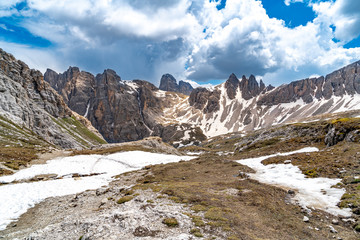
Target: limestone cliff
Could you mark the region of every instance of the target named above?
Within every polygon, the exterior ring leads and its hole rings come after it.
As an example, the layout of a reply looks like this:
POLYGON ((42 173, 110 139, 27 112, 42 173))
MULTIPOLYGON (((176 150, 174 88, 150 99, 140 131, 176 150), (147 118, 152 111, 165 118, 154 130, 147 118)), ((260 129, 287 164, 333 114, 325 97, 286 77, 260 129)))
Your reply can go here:
POLYGON ((81 123, 87 121, 77 116, 71 111, 62 98, 48 83, 44 81, 42 73, 36 70, 29 68, 24 62, 17 60, 11 55, 0 49, 0 112, 3 122, 8 123, 0 125, 1 131, 1 138, 8 138, 15 133, 9 129, 14 130, 13 126, 17 126, 19 135, 24 129, 51 145, 63 148, 77 148, 88 147, 101 142, 105 142, 95 129, 90 129, 81 123))

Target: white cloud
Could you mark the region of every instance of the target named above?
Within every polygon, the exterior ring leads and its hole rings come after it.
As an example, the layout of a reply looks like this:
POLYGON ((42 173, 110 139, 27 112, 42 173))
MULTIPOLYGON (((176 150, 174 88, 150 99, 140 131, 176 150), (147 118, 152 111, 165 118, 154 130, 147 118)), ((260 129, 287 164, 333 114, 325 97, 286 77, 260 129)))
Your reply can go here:
POLYGON ((360 1, 356 0, 338 0, 334 2, 321 2, 313 4, 313 8, 319 16, 318 18, 328 25, 332 25, 336 27, 335 32, 335 37, 340 40, 344 42, 348 42, 360 35, 360 1))
POLYGON ((304 0, 284 0, 285 5, 289 6, 291 3, 300 2, 304 2, 304 0))
POLYGON ((17 4, 18 3, 24 1, 22 0, 1 0, 0 4, 0 8, 10 8, 17 4))
POLYGON ((194 81, 190 80, 184 80, 182 81, 187 82, 194 88, 202 87, 203 88, 213 88, 214 86, 214 85, 210 83, 204 84, 200 84, 194 81))
POLYGON ((10 53, 14 55, 16 59, 22 60, 24 62, 31 68, 39 70, 45 72, 47 68, 51 68, 57 71, 63 70, 65 66, 60 64, 57 57, 60 56, 55 52, 49 50, 45 51, 41 49, 35 49, 29 46, 20 44, 10 43, 4 41, 0 41, 0 45, 3 50, 10 53))
MULTIPOLYGON (((105 0, 101 1, 91 0, 27 0, 28 7, 18 12, 14 7, 20 0, 10 0, 0 2, 0 16, 21 15, 26 17, 18 24, 35 35, 52 41, 51 47, 34 49, 28 46, 12 44, 4 42, 7 51, 14 53, 17 57, 42 70, 48 67, 63 71, 71 64, 93 73, 101 72, 106 68, 113 68, 122 77, 128 79, 139 78, 149 80, 156 84, 164 72, 172 73, 178 79, 191 79, 199 82, 225 78, 233 72, 238 76, 254 74, 262 76, 267 84, 271 83, 275 85, 315 74, 324 74, 360 58, 360 48, 344 49, 342 45, 360 34, 360 0, 338 0, 334 2, 308 3, 317 14, 317 18, 303 26, 292 28, 286 27, 284 21, 269 17, 259 0, 227 0, 225 8, 218 11, 216 7, 217 2, 206 0, 193 1, 189 0, 105 0), (341 39, 339 43, 332 42, 334 37, 341 39), (329 25, 336 26, 335 33, 329 25)), ((303 0, 283 0, 286 5, 303 0)))

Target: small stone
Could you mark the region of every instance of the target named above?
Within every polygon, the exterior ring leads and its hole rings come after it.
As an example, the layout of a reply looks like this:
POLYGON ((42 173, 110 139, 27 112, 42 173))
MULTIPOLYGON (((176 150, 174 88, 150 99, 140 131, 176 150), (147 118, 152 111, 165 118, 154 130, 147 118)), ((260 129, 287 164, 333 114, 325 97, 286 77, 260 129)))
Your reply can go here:
POLYGON ((100 188, 96 190, 96 196, 98 196, 106 193, 107 191, 108 193, 108 189, 104 188, 100 188))
POLYGON ((290 189, 288 190, 288 194, 292 194, 291 195, 295 194, 295 191, 290 189))
POLYGON ((309 218, 306 216, 304 216, 303 219, 304 222, 309 222, 309 218))
POLYGON ((315 227, 315 230, 317 231, 321 230, 319 228, 315 227))
POLYGON ((329 225, 330 231, 332 233, 337 233, 337 231, 333 226, 329 225))
POLYGON ((351 218, 343 218, 342 221, 347 223, 348 222, 355 223, 356 222, 355 219, 351 218))
POLYGON ((332 219, 332 224, 337 225, 339 224, 339 221, 336 219, 332 219))
POLYGON ((108 201, 108 199, 107 198, 103 198, 101 201, 101 203, 102 205, 107 203, 108 201))
POLYGON ((290 164, 291 162, 291 160, 286 160, 285 159, 284 164, 290 164))

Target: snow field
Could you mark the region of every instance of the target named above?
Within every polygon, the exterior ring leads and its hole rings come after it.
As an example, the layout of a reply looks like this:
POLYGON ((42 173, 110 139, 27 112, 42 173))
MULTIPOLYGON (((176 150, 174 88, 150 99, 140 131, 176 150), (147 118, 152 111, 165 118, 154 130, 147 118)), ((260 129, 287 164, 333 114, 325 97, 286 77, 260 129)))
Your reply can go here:
POLYGON ((18 218, 30 208, 36 204, 49 197, 61 196, 78 193, 90 189, 96 189, 107 184, 113 180, 113 176, 126 172, 140 169, 146 165, 176 162, 183 160, 190 160, 196 157, 191 156, 180 156, 138 151, 124 152, 107 155, 83 155, 53 159, 44 164, 38 165, 34 165, 29 168, 21 170, 12 175, 8 176, 0 177, 0 183, 9 183, 0 187, 0 230, 4 230, 10 222, 18 218), (61 179, 24 183, 10 183, 15 180, 26 180, 41 174, 57 174, 58 177, 65 176, 61 179), (82 174, 100 173, 102 174, 77 179, 70 176, 75 173, 82 174))

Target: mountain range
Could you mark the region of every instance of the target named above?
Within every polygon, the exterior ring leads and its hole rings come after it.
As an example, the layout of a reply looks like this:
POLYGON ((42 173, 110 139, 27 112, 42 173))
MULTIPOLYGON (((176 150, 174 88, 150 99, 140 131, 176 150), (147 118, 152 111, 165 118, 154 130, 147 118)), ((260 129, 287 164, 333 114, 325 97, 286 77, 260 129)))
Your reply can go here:
POLYGON ((299 121, 306 118, 323 114, 352 110, 360 108, 360 61, 351 64, 325 76, 304 79, 285 84, 278 87, 266 86, 262 81, 258 82, 253 75, 243 76, 239 80, 235 74, 231 74, 225 83, 209 88, 197 88, 193 89, 189 83, 182 81, 177 84, 176 79, 171 74, 164 74, 161 79, 159 88, 144 80, 124 81, 114 71, 109 69, 95 76, 76 67, 71 67, 62 74, 49 69, 45 73, 44 78, 63 98, 65 103, 74 111, 87 118, 108 142, 121 142, 138 140, 150 136, 160 136, 163 140, 177 146, 196 144, 209 137, 232 132, 247 132, 276 125, 299 121))
POLYGON ((233 73, 224 83, 210 88, 193 88, 189 83, 182 81, 178 83, 171 74, 164 74, 160 80, 160 88, 144 80, 123 80, 114 70, 108 69, 96 76, 77 67, 71 67, 63 73, 57 73, 49 68, 43 76, 39 71, 30 69, 26 64, 1 49, 0 56, 0 98, 1 102, 0 113, 3 123, 13 125, 21 128, 25 127, 36 136, 47 143, 64 148, 76 148, 89 147, 105 140, 109 143, 135 141, 151 136, 159 136, 164 141, 177 147, 199 143, 210 137, 233 132, 244 133, 258 129, 267 128, 275 125, 301 121, 306 118, 332 113, 360 109, 360 61, 348 65, 325 76, 303 79, 276 87, 267 86, 252 75, 239 78, 233 73))

